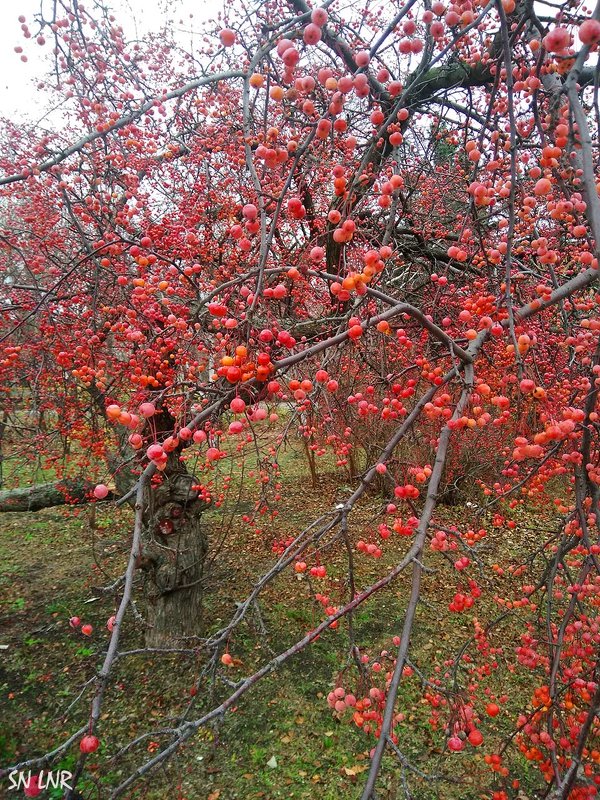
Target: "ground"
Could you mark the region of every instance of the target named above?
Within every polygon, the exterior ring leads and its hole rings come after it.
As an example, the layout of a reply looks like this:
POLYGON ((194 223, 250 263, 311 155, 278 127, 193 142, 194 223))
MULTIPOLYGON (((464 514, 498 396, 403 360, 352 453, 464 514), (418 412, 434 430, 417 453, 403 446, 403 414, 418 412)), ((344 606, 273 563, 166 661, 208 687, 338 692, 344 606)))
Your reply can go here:
MULTIPOLYGON (((78 700, 79 691, 93 675, 107 641, 106 620, 115 611, 114 599, 97 591, 119 574, 127 557, 131 526, 130 513, 103 502, 95 507, 52 509, 32 514, 5 514, 0 519, 0 645, 5 645, 0 663, 0 700, 3 722, 0 732, 0 766, 47 751, 86 721, 89 694, 78 700), (95 627, 89 639, 69 627, 68 619, 75 614, 95 627)), ((138 784, 126 797, 216 800, 297 798, 342 799, 357 798, 374 740, 349 722, 350 714, 336 719, 326 703, 327 694, 337 685, 356 686, 356 671, 347 656, 347 629, 333 630, 249 692, 218 728, 203 729, 168 765, 138 784)), ((227 620, 254 581, 273 561, 272 543, 294 534, 323 510, 323 503, 343 495, 345 479, 328 464, 320 464, 319 487, 312 487, 301 447, 288 452, 280 517, 266 521, 259 537, 241 519, 251 509, 254 483, 245 478, 221 508, 211 510, 205 517, 213 555, 206 594, 206 630, 216 630, 227 620)), ((120 661, 107 696, 99 734, 103 742, 83 787, 85 796, 100 797, 157 749, 161 736, 150 736, 122 758, 109 760, 122 747, 153 724, 160 728, 187 705, 202 662, 194 657, 149 658, 132 655, 120 661)), ((407 775, 414 799, 478 800, 499 785, 478 749, 452 755, 445 750, 443 730, 432 731, 420 683, 417 677, 405 682, 399 705, 407 717, 400 727, 400 746, 418 770, 449 777, 445 784, 427 782, 414 772, 407 775)), ((268 587, 258 613, 252 614, 229 644, 232 655, 241 662, 230 669, 229 678, 238 681, 322 620, 322 607, 311 597, 321 584, 288 572, 268 587)), ((473 634, 471 618, 446 610, 458 579, 439 558, 435 572, 426 575, 425 602, 419 609, 411 659, 426 672, 432 660, 456 649, 473 634)), ((408 579, 401 579, 357 611, 356 640, 373 658, 399 633, 408 591, 408 579)), ((518 708, 528 701, 529 684, 518 676, 498 718, 484 721, 485 751, 513 728, 518 708)), ((480 551, 483 564, 500 560, 500 547, 513 547, 514 562, 533 533, 524 513, 515 532, 493 530, 480 551)), ((357 557, 357 583, 364 586, 396 562, 407 541, 398 539, 387 542, 382 561, 357 557)), ((354 543, 369 530, 382 498, 374 493, 362 503, 353 520, 350 533, 354 543)), ((404 798, 400 765, 389 757, 381 800, 404 798)), ((344 590, 345 550, 340 546, 322 555, 342 594, 344 590)), ((517 752, 511 751, 525 798, 535 798, 536 777, 517 752)), ((126 647, 142 646, 142 625, 129 614, 125 629, 126 647)), ((207 685, 201 684, 194 700, 194 717, 211 702, 207 685)), ((507 643, 519 628, 510 618, 498 631, 499 639, 507 643)), ((483 619, 499 611, 492 598, 482 598, 480 612, 483 619)), ((449 523, 467 513, 461 506, 445 510, 449 523)), ((493 674, 486 685, 493 698, 503 691, 493 674)), ((76 753, 71 751, 59 765, 66 770, 74 766, 76 753)), ((227 687, 217 686, 215 697, 223 697, 227 687)))

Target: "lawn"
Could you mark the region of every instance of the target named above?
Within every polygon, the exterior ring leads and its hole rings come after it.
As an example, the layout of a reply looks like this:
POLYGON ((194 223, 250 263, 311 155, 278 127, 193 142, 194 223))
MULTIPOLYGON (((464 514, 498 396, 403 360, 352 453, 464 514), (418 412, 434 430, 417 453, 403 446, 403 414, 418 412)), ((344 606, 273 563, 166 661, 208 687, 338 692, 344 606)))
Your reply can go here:
MULTIPOLYGON (((105 503, 89 508, 52 509, 34 514, 3 514, 0 541, 0 644, 5 645, 0 663, 0 699, 3 723, 0 733, 0 765, 50 750, 87 719, 92 679, 107 643, 106 619, 115 612, 114 598, 98 591, 121 573, 127 557, 131 525, 131 514, 105 503), (74 613, 95 627, 89 639, 69 627, 68 620, 74 613)), ((348 627, 343 623, 261 682, 216 726, 203 729, 166 765, 139 782, 127 797, 223 800, 262 798, 357 798, 375 739, 351 723, 351 713, 335 716, 327 705, 327 694, 338 685, 359 692, 358 671, 348 653, 348 627)), ((432 556, 410 651, 416 674, 403 681, 398 707, 405 719, 397 728, 400 750, 412 763, 408 772, 394 755, 387 758, 379 796, 384 800, 404 797, 405 781, 416 799, 478 800, 502 785, 483 759, 513 729, 517 711, 529 700, 529 682, 518 672, 498 717, 481 722, 486 746, 452 755, 445 748, 446 735, 430 726, 431 706, 423 700, 433 668, 474 634, 471 614, 450 614, 447 606, 456 588, 456 577, 441 556, 432 556), (423 775, 446 778, 434 782, 423 775)), ((293 535, 324 509, 324 504, 342 496, 349 480, 335 473, 330 462, 320 463, 319 487, 312 488, 303 451, 298 446, 285 453, 281 514, 271 520, 266 515, 259 536, 243 520, 257 491, 255 482, 235 474, 224 504, 204 514, 214 555, 207 581, 206 631, 219 630, 260 574, 274 562, 273 543, 293 535)), ((205 662, 200 655, 150 657, 147 653, 120 658, 109 687, 100 726, 101 748, 88 762, 89 772, 82 786, 85 797, 103 797, 165 741, 158 732, 146 737, 133 750, 115 757, 128 742, 148 730, 159 731, 188 706, 192 689, 205 662)), ((325 590, 340 601, 346 594, 346 552, 341 543, 325 554, 329 576, 324 582, 286 572, 267 587, 258 606, 231 638, 229 649, 238 661, 226 676, 236 682, 302 636, 323 618, 322 606, 314 600, 314 593, 325 590)), ((408 591, 408 577, 403 577, 359 608, 354 620, 356 642, 371 662, 392 663, 380 650, 393 650, 392 637, 400 632, 408 591)), ((497 561, 517 563, 535 535, 530 515, 520 510, 515 531, 493 529, 478 549, 482 568, 497 561)), ((357 556, 357 586, 364 586, 398 561, 407 543, 400 537, 387 541, 382 560, 357 556)), ((383 498, 370 493, 351 517, 350 537, 354 543, 370 530, 383 498)), ((524 797, 534 798, 537 778, 516 749, 507 751, 524 797)), ((227 686, 202 680, 193 701, 192 718, 225 694, 227 686)), ((510 645, 522 628, 522 622, 510 615, 490 638, 510 655, 510 645)), ((142 624, 129 614, 124 631, 128 649, 143 646, 142 624)), ((483 594, 476 613, 484 623, 499 613, 491 591, 483 594)), ((446 525, 468 518, 468 509, 458 506, 440 509, 446 525)), ((493 699, 505 692, 494 672, 480 684, 493 699)), ((59 763, 63 769, 73 768, 76 754, 73 750, 59 763)), ((458 691, 468 680, 462 664, 458 667, 458 691)), ((512 578, 501 579, 508 593, 512 578)))

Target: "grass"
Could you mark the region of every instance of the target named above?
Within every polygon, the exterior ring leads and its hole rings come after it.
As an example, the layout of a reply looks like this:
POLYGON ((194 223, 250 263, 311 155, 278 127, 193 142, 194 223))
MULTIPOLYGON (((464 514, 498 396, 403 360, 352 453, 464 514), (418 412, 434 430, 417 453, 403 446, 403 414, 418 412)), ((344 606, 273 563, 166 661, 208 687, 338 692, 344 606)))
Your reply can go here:
MULTIPOLYGON (((99 595, 94 587, 108 583, 121 572, 127 556, 131 521, 129 513, 100 503, 92 528, 87 509, 57 509, 30 514, 4 514, 0 545, 0 644, 9 644, 0 664, 0 695, 4 709, 0 748, 0 766, 49 750, 86 720, 89 693, 64 716, 85 682, 93 676, 107 640, 105 621, 114 611, 114 598, 99 595), (68 618, 76 614, 95 627, 89 639, 68 627, 68 618)), ((358 796, 375 738, 331 714, 325 698, 334 686, 358 687, 358 672, 348 656, 348 631, 343 625, 337 632, 329 632, 244 696, 219 727, 201 729, 166 766, 138 785, 128 797, 224 800, 274 800, 293 798, 349 800, 358 796)), ((212 509, 204 515, 213 547, 228 533, 215 561, 206 599, 207 628, 218 629, 257 578, 273 561, 271 542, 296 533, 344 491, 339 486, 348 479, 332 472, 330 463, 319 462, 321 485, 311 488, 301 448, 282 453, 286 515, 262 521, 260 537, 240 518, 251 510, 258 486, 233 468, 232 488, 219 509, 212 509)), ((162 740, 156 733, 118 761, 110 759, 122 746, 148 728, 159 728, 185 708, 202 665, 196 658, 152 658, 146 655, 121 659, 111 683, 100 724, 102 748, 90 761, 83 795, 103 797, 139 763, 150 758, 162 740)), ((449 756, 444 750, 444 731, 432 731, 420 681, 415 677, 403 681, 399 705, 406 718, 398 727, 401 748, 419 770, 447 773, 459 784, 431 784, 412 774, 410 784, 416 800, 478 800, 498 784, 477 750, 449 756)), ((241 664, 228 675, 236 681, 294 642, 322 618, 322 609, 312 596, 322 585, 287 573, 266 588, 260 606, 264 635, 254 614, 249 616, 228 645, 241 664)), ((424 591, 430 605, 420 604, 410 658, 431 678, 434 658, 440 661, 473 634, 472 617, 450 614, 446 605, 455 590, 456 578, 440 558, 430 560, 436 571, 425 576, 424 591)), ((387 663, 380 651, 392 648, 392 636, 400 632, 408 591, 408 579, 404 577, 358 609, 354 620, 356 640, 364 654, 387 663)), ((484 723, 486 737, 495 742, 511 729, 515 711, 528 700, 528 681, 514 680, 515 694, 510 697, 500 718, 484 723)), ((396 562, 406 542, 390 539, 382 560, 357 558, 357 583, 365 586, 396 562)), ((344 548, 338 547, 326 554, 330 578, 323 586, 337 603, 346 596, 344 548)), ((350 535, 355 541, 370 531, 381 499, 370 495, 352 517, 350 535)), ((381 800, 403 798, 401 769, 390 756, 381 785, 381 800)), ((512 759, 525 791, 533 791, 537 775, 513 752, 512 759)), ((140 624, 129 615, 124 628, 128 647, 142 646, 140 624)), ((208 685, 203 683, 194 703, 193 717, 212 706, 208 685)), ((500 533, 491 536, 482 557, 489 561, 499 559, 500 533)), ((477 612, 485 619, 497 611, 493 600, 484 595, 477 612)), ((510 642, 519 629, 510 621, 497 638, 510 642)), ((481 682, 494 695, 503 691, 496 675, 481 682)), ((448 524, 464 513, 460 508, 447 511, 448 524)), ((75 763, 73 750, 63 759, 62 768, 75 763)), ((226 687, 219 686, 215 698, 225 697, 226 687)))

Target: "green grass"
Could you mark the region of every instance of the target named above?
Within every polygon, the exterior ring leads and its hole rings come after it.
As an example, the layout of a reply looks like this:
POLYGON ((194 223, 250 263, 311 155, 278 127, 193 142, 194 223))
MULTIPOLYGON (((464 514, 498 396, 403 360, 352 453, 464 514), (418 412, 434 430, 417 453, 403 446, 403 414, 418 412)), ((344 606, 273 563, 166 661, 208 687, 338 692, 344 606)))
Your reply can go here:
MULTIPOLYGON (((93 587, 108 583, 121 572, 126 561, 131 522, 130 512, 99 504, 93 531, 85 508, 3 515, 0 537, 0 642, 9 644, 0 667, 0 691, 4 727, 0 741, 0 765, 46 751, 86 721, 91 696, 88 691, 65 720, 64 713, 98 665, 107 640, 105 621, 114 611, 114 598, 98 595, 93 587), (95 627, 89 639, 68 627, 68 618, 75 613, 95 627), (100 599, 85 605, 90 595, 100 599)), ((214 800, 306 798, 349 800, 358 796, 375 739, 349 722, 350 712, 339 721, 326 704, 327 693, 338 684, 357 690, 360 675, 348 654, 348 628, 343 624, 338 631, 330 631, 243 697, 218 728, 201 729, 162 770, 149 776, 130 796, 155 800, 165 797, 214 800)), ((223 475, 232 472, 232 487, 221 508, 213 508, 204 516, 212 545, 225 541, 212 567, 216 578, 209 586, 204 607, 209 630, 219 628, 263 571, 273 563, 272 541, 294 534, 344 492, 349 477, 333 472, 331 460, 317 460, 321 483, 316 490, 309 485, 305 455, 299 445, 280 450, 285 497, 280 517, 262 519, 260 537, 240 519, 253 508, 258 486, 246 476, 240 497, 240 468, 219 465, 223 475)), ((132 738, 182 712, 202 665, 197 659, 136 657, 120 660, 109 688, 100 725, 102 751, 90 761, 91 779, 99 781, 101 797, 153 753, 160 736, 152 737, 116 763, 108 759, 132 738)), ((242 678, 294 642, 322 619, 322 609, 312 594, 326 588, 336 604, 346 598, 344 549, 340 545, 326 555, 331 579, 310 589, 308 581, 286 573, 265 590, 260 609, 267 634, 262 636, 252 613, 231 639, 230 650, 242 664, 227 674, 233 681, 242 678)), ((420 770, 448 773, 460 784, 429 784, 414 776, 408 778, 416 800, 477 800, 496 783, 478 751, 451 755, 443 753, 444 731, 432 731, 419 679, 403 680, 398 705, 406 719, 398 728, 401 749, 420 770)), ((424 591, 432 606, 419 605, 410 658, 431 677, 430 667, 472 634, 471 616, 449 614, 447 607, 457 580, 440 557, 427 559, 437 571, 424 577, 424 591)), ((392 637, 400 632, 408 594, 408 577, 404 577, 357 609, 354 619, 356 642, 371 660, 392 649, 392 637)), ((485 723, 485 737, 497 742, 510 729, 516 712, 529 698, 528 678, 513 676, 513 693, 501 717, 485 723)), ((365 586, 395 563, 407 542, 390 538, 381 561, 357 557, 357 585, 365 586)), ((351 517, 351 536, 356 540, 370 531, 382 499, 370 494, 351 517)), ((388 757, 381 792, 382 800, 403 797, 399 762, 388 757)), ((540 778, 514 751, 510 758, 532 799, 540 778)), ((142 645, 142 631, 131 615, 127 617, 124 631, 128 648, 142 645)), ((208 684, 201 684, 192 715, 212 707, 208 684)), ((498 610, 487 594, 478 604, 476 613, 486 620, 498 610)), ((503 536, 490 532, 488 560, 497 560, 503 536)), ((510 642, 519 629, 510 619, 494 640, 510 642)), ((483 684, 496 694, 502 691, 500 678, 494 674, 483 684)), ((447 510, 448 524, 464 512, 458 508, 447 510)), ((226 697, 226 686, 217 686, 216 699, 226 697)), ((61 763, 74 763, 74 750, 61 763)))

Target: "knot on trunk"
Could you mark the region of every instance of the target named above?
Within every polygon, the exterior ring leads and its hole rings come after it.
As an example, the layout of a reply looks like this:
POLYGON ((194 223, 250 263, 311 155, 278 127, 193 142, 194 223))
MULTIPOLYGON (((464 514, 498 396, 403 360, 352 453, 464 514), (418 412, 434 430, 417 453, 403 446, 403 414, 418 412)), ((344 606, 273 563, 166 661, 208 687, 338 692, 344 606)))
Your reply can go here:
POLYGON ((192 488, 197 482, 194 477, 181 471, 182 466, 179 462, 165 475, 153 494, 145 511, 142 555, 149 560, 150 566, 145 572, 145 589, 147 601, 148 623, 146 641, 149 646, 166 646, 188 636, 199 636, 202 629, 202 605, 204 562, 207 550, 207 538, 202 523, 202 514, 208 505, 192 488))
POLYGON ((156 596, 192 586, 197 583, 201 573, 206 547, 204 537, 198 528, 201 504, 195 502, 185 505, 171 500, 160 506, 151 516, 148 526, 151 539, 144 549, 143 556, 152 566, 152 587, 149 594, 156 596))
POLYGON ((163 505, 153 514, 149 525, 150 531, 153 536, 158 537, 161 542, 167 543, 170 539, 186 529, 188 524, 187 515, 182 505, 177 502, 168 502, 163 505))

